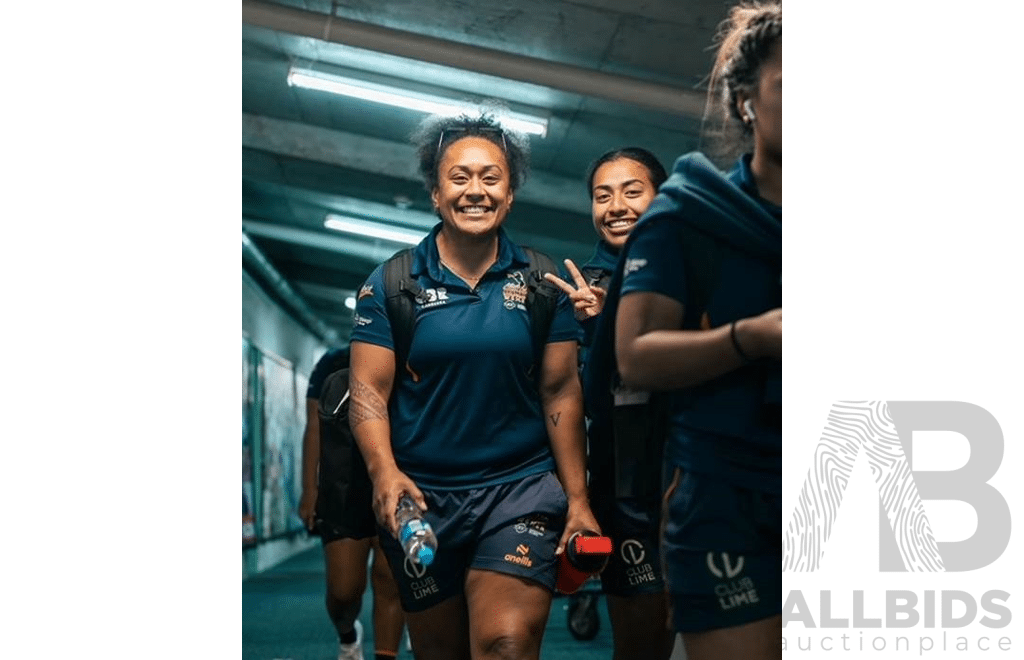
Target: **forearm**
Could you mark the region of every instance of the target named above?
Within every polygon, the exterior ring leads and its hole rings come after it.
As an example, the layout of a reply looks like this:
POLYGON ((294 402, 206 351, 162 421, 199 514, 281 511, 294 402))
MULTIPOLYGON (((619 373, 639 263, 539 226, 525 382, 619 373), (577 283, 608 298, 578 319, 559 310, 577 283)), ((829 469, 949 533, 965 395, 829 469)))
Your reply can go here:
POLYGON ((349 422, 354 438, 366 464, 369 476, 375 480, 378 475, 393 469, 397 469, 390 438, 390 422, 386 401, 377 390, 353 377, 350 386, 350 395, 349 422))
MULTIPOLYGON (((726 374, 742 366, 746 361, 737 351, 730 334, 730 324, 709 330, 654 330, 617 346, 617 359, 618 369, 624 383, 630 388, 651 391, 666 390, 697 385, 726 374)), ((742 320, 737 323, 736 337, 741 346, 745 336, 742 320)))
POLYGON ((307 417, 302 448, 302 488, 306 491, 318 489, 318 475, 320 447, 319 419, 316 407, 316 401, 308 398, 306 410, 307 417))
MULTIPOLYGON (((303 443, 302 470, 302 486, 303 490, 312 490, 318 488, 319 449, 319 434, 307 431, 304 437, 303 443)), ((312 423, 317 424, 316 420, 312 423)))
POLYGON ((622 298, 615 319, 615 348, 618 371, 625 385, 635 390, 656 391, 688 387, 706 382, 735 370, 748 362, 763 357, 781 358, 781 308, 702 330, 682 329, 684 314, 683 305, 676 299, 655 292, 635 292, 622 298))
POLYGON ((582 400, 582 394, 578 380, 574 378, 559 391, 543 399, 543 406, 549 439, 557 473, 570 504, 587 501, 585 431, 582 400))

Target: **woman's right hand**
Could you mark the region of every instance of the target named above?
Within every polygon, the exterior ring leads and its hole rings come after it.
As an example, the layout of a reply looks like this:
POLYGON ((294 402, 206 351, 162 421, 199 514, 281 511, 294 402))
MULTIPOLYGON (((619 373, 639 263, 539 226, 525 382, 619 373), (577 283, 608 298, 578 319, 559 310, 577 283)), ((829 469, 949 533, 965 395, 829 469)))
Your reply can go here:
POLYGON ((766 311, 760 315, 737 322, 736 329, 736 340, 748 356, 755 359, 765 357, 782 360, 782 307, 766 311))
POLYGON ((386 529, 397 539, 398 535, 398 530, 395 516, 399 500, 403 494, 408 494, 424 512, 427 508, 426 503, 422 493, 413 481, 397 467, 379 475, 374 479, 373 506, 375 515, 379 524, 386 529))
POLYGON ((571 259, 565 259, 564 262, 568 272, 573 279, 576 288, 552 273, 545 273, 544 278, 559 287, 569 298, 573 305, 575 318, 580 321, 598 316, 602 310, 606 295, 606 291, 602 287, 588 285, 582 274, 571 259))
POLYGON ((308 531, 313 531, 315 524, 315 508, 318 495, 318 487, 308 487, 303 489, 300 499, 298 510, 299 516, 308 531))

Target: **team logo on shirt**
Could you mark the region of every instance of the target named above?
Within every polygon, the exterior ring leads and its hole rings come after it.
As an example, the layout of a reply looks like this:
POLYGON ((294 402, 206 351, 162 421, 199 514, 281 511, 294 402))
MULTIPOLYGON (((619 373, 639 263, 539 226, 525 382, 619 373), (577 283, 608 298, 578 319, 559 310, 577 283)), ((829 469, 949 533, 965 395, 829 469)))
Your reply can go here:
POLYGON ((442 287, 436 288, 428 288, 422 289, 416 297, 416 302, 424 309, 445 305, 449 302, 446 288, 442 287))
POLYGON ((624 274, 627 275, 638 271, 645 267, 648 263, 647 259, 638 258, 633 259, 627 259, 624 265, 624 274))
POLYGON ((504 307, 509 310, 517 309, 526 311, 525 304, 528 292, 528 289, 522 271, 516 271, 508 274, 508 280, 502 289, 504 300, 504 307))
POLYGON ((354 321, 357 326, 364 326, 368 325, 372 323, 372 319, 355 314, 354 317, 354 321))
POLYGON ((361 299, 373 295, 373 284, 366 284, 358 291, 357 299, 361 299))

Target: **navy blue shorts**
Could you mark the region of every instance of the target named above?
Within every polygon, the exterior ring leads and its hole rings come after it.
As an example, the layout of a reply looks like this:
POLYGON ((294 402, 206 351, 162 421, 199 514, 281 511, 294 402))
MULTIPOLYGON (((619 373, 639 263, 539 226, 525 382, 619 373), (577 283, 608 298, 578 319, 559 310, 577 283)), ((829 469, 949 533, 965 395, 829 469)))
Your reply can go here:
POLYGON ((781 554, 781 496, 737 487, 712 476, 685 472, 678 467, 673 481, 665 493, 662 551, 675 629, 680 632, 699 632, 745 624, 780 614, 782 597, 781 554))
POLYGON ((659 502, 647 502, 636 499, 611 499, 607 503, 600 497, 592 498, 593 512, 599 523, 603 534, 611 538, 613 543, 613 552, 606 567, 600 575, 604 594, 624 597, 663 592, 665 584, 662 572, 659 544, 659 502))
POLYGON ((407 612, 423 611, 463 592, 467 572, 469 568, 489 570, 521 577, 538 583, 554 592, 557 562, 554 554, 564 528, 568 502, 555 473, 545 472, 514 481, 483 488, 448 491, 438 490, 422 490, 428 508, 424 517, 433 528, 439 542, 435 560, 426 568, 407 560, 397 540, 387 530, 379 529, 380 542, 396 580, 403 609, 407 612))

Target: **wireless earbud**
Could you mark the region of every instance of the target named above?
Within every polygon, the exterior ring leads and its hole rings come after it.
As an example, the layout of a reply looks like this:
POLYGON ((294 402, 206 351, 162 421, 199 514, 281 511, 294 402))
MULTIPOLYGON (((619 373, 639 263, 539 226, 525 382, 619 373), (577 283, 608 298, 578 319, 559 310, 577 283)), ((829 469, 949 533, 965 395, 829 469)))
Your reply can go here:
POLYGON ((749 122, 753 122, 756 118, 755 112, 754 112, 751 99, 748 99, 744 102, 743 107, 745 111, 749 122))

